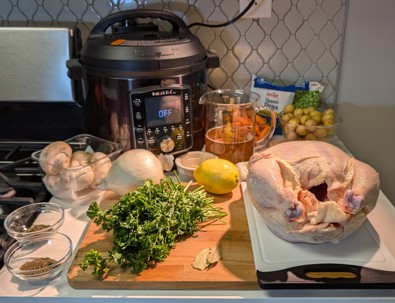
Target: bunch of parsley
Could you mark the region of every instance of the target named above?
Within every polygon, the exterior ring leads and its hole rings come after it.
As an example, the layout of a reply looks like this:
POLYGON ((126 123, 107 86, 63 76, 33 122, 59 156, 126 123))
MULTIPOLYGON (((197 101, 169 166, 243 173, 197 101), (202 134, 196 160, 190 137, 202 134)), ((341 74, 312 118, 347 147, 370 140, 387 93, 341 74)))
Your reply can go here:
POLYGON ((131 268, 134 273, 139 273, 150 265, 164 261, 181 236, 193 235, 199 228, 201 223, 220 219, 228 214, 214 205, 212 197, 207 197, 206 191, 201 187, 194 190, 189 190, 190 183, 184 186, 177 177, 178 183, 169 177, 158 184, 148 180, 135 191, 126 194, 108 210, 103 211, 96 202, 91 204, 87 213, 94 223, 102 226, 103 230, 113 232, 113 247, 108 253, 108 257, 104 259, 100 252, 92 250, 86 253, 83 260, 80 264, 81 269, 86 270, 89 266, 93 267, 92 274, 99 277, 104 275, 108 270, 108 262, 114 262, 124 268, 131 268))

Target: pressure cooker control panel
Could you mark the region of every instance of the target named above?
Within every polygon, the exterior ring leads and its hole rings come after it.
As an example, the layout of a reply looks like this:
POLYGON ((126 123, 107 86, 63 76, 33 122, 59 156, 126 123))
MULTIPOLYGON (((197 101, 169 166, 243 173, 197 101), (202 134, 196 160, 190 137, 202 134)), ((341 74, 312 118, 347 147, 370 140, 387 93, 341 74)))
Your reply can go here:
POLYGON ((133 148, 147 149, 157 155, 162 153, 166 154, 171 153, 177 154, 189 150, 192 146, 192 116, 191 91, 189 86, 172 86, 167 87, 155 86, 141 88, 130 91, 130 102, 133 138, 132 142, 133 148))

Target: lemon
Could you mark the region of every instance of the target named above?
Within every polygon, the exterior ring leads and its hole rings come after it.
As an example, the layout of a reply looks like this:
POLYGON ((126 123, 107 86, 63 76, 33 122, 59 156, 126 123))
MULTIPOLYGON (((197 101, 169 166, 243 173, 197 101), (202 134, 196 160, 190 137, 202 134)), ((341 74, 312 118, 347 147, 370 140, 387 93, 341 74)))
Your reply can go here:
POLYGON ((197 183, 202 186, 208 192, 214 194, 224 194, 229 193, 235 188, 236 188, 239 182, 239 172, 235 164, 227 160, 223 159, 208 159, 201 163, 199 167, 192 173, 197 183))

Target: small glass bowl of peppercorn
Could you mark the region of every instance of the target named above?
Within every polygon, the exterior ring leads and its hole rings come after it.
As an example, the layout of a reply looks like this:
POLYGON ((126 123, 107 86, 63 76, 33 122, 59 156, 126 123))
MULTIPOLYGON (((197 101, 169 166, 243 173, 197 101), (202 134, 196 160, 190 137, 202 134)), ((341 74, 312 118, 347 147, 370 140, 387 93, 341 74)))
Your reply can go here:
POLYGON ((47 202, 39 202, 23 206, 15 210, 7 216, 4 222, 4 226, 8 234, 15 239, 21 241, 25 239, 39 236, 43 233, 48 232, 56 232, 63 223, 64 221, 64 209, 58 204, 47 202))
POLYGON ((42 285, 46 284, 51 280, 57 277, 62 271, 71 257, 73 249, 71 239, 62 233, 56 232, 46 232, 37 237, 26 239, 23 241, 17 241, 8 248, 4 255, 4 263, 7 269, 15 276, 33 285, 42 285))

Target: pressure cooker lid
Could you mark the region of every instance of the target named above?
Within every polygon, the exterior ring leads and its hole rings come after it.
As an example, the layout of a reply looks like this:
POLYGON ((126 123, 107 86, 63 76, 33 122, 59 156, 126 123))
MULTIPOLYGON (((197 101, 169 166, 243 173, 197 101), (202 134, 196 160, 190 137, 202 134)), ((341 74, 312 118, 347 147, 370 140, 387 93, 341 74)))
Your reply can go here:
POLYGON ((82 50, 80 61, 88 67, 102 68, 107 69, 148 71, 186 66, 196 63, 200 63, 206 60, 206 51, 198 38, 191 33, 181 18, 171 13, 157 10, 140 9, 119 12, 108 16, 97 23, 91 32, 82 50), (159 21, 159 25, 154 23, 151 20, 159 21), (161 28, 169 28, 170 24, 170 30, 164 30, 161 28), (152 22, 141 22, 148 19, 152 22))

